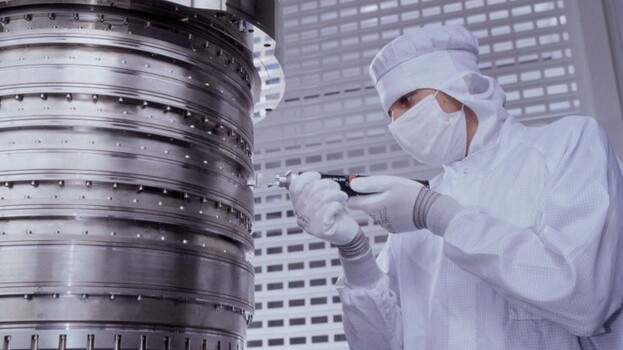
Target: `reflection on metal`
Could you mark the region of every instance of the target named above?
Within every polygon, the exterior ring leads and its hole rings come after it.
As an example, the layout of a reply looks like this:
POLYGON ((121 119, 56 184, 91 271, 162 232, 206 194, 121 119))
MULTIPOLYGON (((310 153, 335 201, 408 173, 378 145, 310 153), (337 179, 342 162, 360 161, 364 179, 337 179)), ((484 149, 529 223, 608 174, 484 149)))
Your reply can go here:
POLYGON ((251 49, 253 25, 275 35, 266 12, 254 16, 252 9, 272 1, 73 1, 12 1, 0 2, 0 252, 0 349, 243 349, 247 322, 253 314, 253 270, 246 258, 254 250, 250 233, 253 214, 253 195, 246 182, 252 177, 253 112, 265 94, 251 49))

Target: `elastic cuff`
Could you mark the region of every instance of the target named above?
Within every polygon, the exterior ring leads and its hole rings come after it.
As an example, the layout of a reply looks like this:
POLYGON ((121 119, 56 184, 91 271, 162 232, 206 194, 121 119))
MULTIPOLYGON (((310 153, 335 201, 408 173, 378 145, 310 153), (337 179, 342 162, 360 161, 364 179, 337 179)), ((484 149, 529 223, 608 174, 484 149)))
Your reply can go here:
POLYGON ((427 227, 426 222, 428 213, 431 207, 440 195, 440 194, 425 187, 423 187, 418 194, 414 205, 413 212, 413 220, 414 224, 417 229, 423 229, 427 227))
POLYGON ((450 222, 463 207, 451 197, 446 195, 440 195, 429 208, 426 218, 426 226, 431 232, 440 236, 443 236, 450 222))
POLYGON ((356 258, 363 255, 369 248, 369 244, 367 239, 360 227, 358 232, 352 241, 343 245, 337 245, 339 252, 340 257, 348 259, 356 258))
POLYGON ((361 256, 352 259, 348 259, 340 256, 345 280, 349 285, 357 287, 366 287, 375 285, 382 277, 383 273, 377 265, 374 255, 368 246, 368 250, 361 256))

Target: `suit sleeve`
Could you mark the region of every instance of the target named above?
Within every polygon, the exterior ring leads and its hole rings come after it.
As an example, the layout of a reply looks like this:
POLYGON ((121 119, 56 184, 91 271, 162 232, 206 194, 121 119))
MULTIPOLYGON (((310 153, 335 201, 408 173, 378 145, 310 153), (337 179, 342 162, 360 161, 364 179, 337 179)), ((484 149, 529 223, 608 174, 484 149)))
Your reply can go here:
POLYGON ((345 272, 345 276, 340 277, 336 285, 341 299, 343 311, 343 326, 350 349, 365 350, 376 350, 380 349, 395 350, 401 350, 403 341, 402 332, 402 320, 396 284, 395 271, 391 257, 391 246, 388 240, 376 262, 372 253, 362 257, 359 261, 342 262, 345 272), (376 281, 364 286, 359 286, 349 282, 349 277, 357 273, 364 273, 375 268, 380 268, 381 273, 376 281), (354 270, 350 269, 348 265, 354 263, 358 267, 354 270))
POLYGON ((623 295, 622 253, 623 247, 623 184, 619 163, 602 130, 593 122, 585 124, 575 144, 567 146, 557 166, 552 169, 551 179, 543 195, 542 220, 529 228, 519 228, 476 207, 466 207, 459 211, 449 223, 444 234, 444 254, 462 268, 486 281, 511 303, 522 309, 560 324, 574 334, 581 336, 597 335, 606 331, 604 324, 620 308, 623 295))

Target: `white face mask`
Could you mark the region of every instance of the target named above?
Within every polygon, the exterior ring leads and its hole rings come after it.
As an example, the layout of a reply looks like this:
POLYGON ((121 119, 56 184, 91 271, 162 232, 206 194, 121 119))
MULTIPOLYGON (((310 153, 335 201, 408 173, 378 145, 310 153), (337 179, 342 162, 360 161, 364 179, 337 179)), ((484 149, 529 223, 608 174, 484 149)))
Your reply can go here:
POLYGON ((399 145, 416 160, 424 164, 431 165, 449 164, 465 157, 467 132, 465 115, 463 109, 453 113, 448 113, 442 110, 436 99, 437 92, 428 96, 405 112, 401 117, 388 126, 390 132, 399 145))

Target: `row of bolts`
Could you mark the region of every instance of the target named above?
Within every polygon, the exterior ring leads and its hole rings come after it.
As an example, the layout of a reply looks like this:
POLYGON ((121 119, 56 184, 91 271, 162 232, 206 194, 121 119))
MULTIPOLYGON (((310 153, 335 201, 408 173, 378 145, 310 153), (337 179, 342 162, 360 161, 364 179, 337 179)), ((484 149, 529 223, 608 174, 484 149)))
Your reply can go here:
MULTIPOLYGON (((87 350, 95 350, 95 334, 87 334, 87 350)), ((62 333, 59 337, 59 350, 66 350, 67 342, 67 335, 62 333)), ((31 338, 31 350, 38 350, 39 344, 39 335, 34 334, 31 338)), ((140 341, 139 350, 147 350, 147 336, 141 334, 140 341)), ((121 350, 121 335, 117 334, 114 337, 114 350, 121 350)), ((163 350, 170 350, 170 337, 166 336, 163 339, 163 350)), ((4 336, 4 345, 3 349, 9 349, 11 338, 11 336, 4 336)), ((190 339, 186 338, 185 341, 185 349, 190 350, 190 339)), ((203 338, 202 350, 207 350, 207 340, 203 338)), ((221 349, 221 342, 217 341, 217 349, 221 349)), ((230 343, 229 348, 233 350, 230 343)), ((236 349, 240 349, 238 344, 236 349)))
MULTIPOLYGON (((250 85, 250 78, 249 74, 245 74, 245 71, 241 65, 236 73, 242 74, 241 78, 250 85)), ((7 16, 0 18, 0 23, 5 25, 10 23, 11 19, 7 16)), ((203 45, 204 51, 211 47, 210 41, 205 40, 203 45)), ((226 61, 226 65, 235 65, 235 58, 232 57, 226 61)), ((22 17, 27 21, 31 21, 33 17, 32 14, 27 14, 22 17)), ((217 57, 221 57, 225 55, 224 49, 219 49, 217 52, 217 57)), ((100 13, 97 17, 98 22, 104 22, 104 15, 100 13)), ((52 20, 56 19, 56 13, 48 13, 48 18, 52 20)), ((73 19, 77 21, 80 19, 79 13, 75 12, 73 15, 73 19)), ((151 22, 146 20, 143 27, 147 28, 151 27, 151 22)), ((240 22, 239 29, 242 33, 245 31, 243 22, 240 22)), ((125 26, 129 24, 129 20, 125 18, 122 24, 125 26)), ((188 38, 189 40, 193 40, 193 34, 189 33, 188 38)), ((267 47, 272 46, 268 43, 263 46, 267 47)), ((112 30, 112 25, 109 25, 108 30, 112 30)), ((254 32, 251 28, 248 32, 254 32)), ((197 51, 194 47, 192 51, 197 51)))
MULTIPOLYGON (((236 139, 236 144, 244 145, 243 149, 247 152, 247 155, 251 156, 250 148, 247 142, 241 137, 232 129, 230 129, 227 134, 229 136, 236 139)), ((172 106, 164 106, 163 111, 164 113, 168 113, 172 110, 172 106)), ((23 95, 19 94, 14 97, 16 101, 23 101, 23 95)), ((186 118, 193 116, 192 112, 187 111, 182 115, 186 118)), ((48 94, 43 93, 39 95, 42 100, 47 100, 48 94)), ((67 101, 72 101, 73 98, 71 93, 67 93, 66 96, 67 101)), ((92 95, 92 101, 97 102, 99 98, 97 94, 92 95)), ((142 108, 149 106, 149 102, 143 101, 141 105, 142 108)), ((118 100, 119 103, 124 103, 125 101, 123 97, 119 97, 118 100)), ((223 129, 226 127, 222 124, 218 124, 217 127, 219 129, 223 129)), ((202 122, 209 122, 208 117, 202 118, 202 122)), ((194 124, 189 127, 194 128, 194 124)), ((208 132, 208 134, 212 134, 212 132, 208 132)))
MULTIPOLYGON (((232 206, 227 206, 219 201, 215 201, 215 207, 220 209, 226 207, 229 214, 235 214, 238 219, 242 219, 240 224, 248 229, 250 229, 251 224, 250 219, 242 214, 241 211, 237 210, 232 206)), ((13 182, 5 181, 4 186, 8 188, 13 188, 13 182)), ((137 193, 142 193, 145 189, 143 185, 139 185, 137 188, 137 193)), ((29 184, 34 187, 38 187, 39 183, 38 181, 32 180, 29 184)), ((62 188, 65 184, 65 180, 58 180, 57 183, 62 188)), ((88 188, 92 187, 92 181, 85 181, 85 186, 88 188)), ((185 199, 189 199, 190 195, 188 193, 184 192, 182 196, 185 199)), ((207 203, 208 199, 205 197, 201 197, 200 202, 203 203, 207 203)), ((117 189, 119 186, 116 182, 112 184, 112 189, 117 189)), ((167 194, 170 192, 166 189, 162 189, 162 194, 167 194)), ((183 206, 179 208, 182 210, 185 208, 183 206)))

